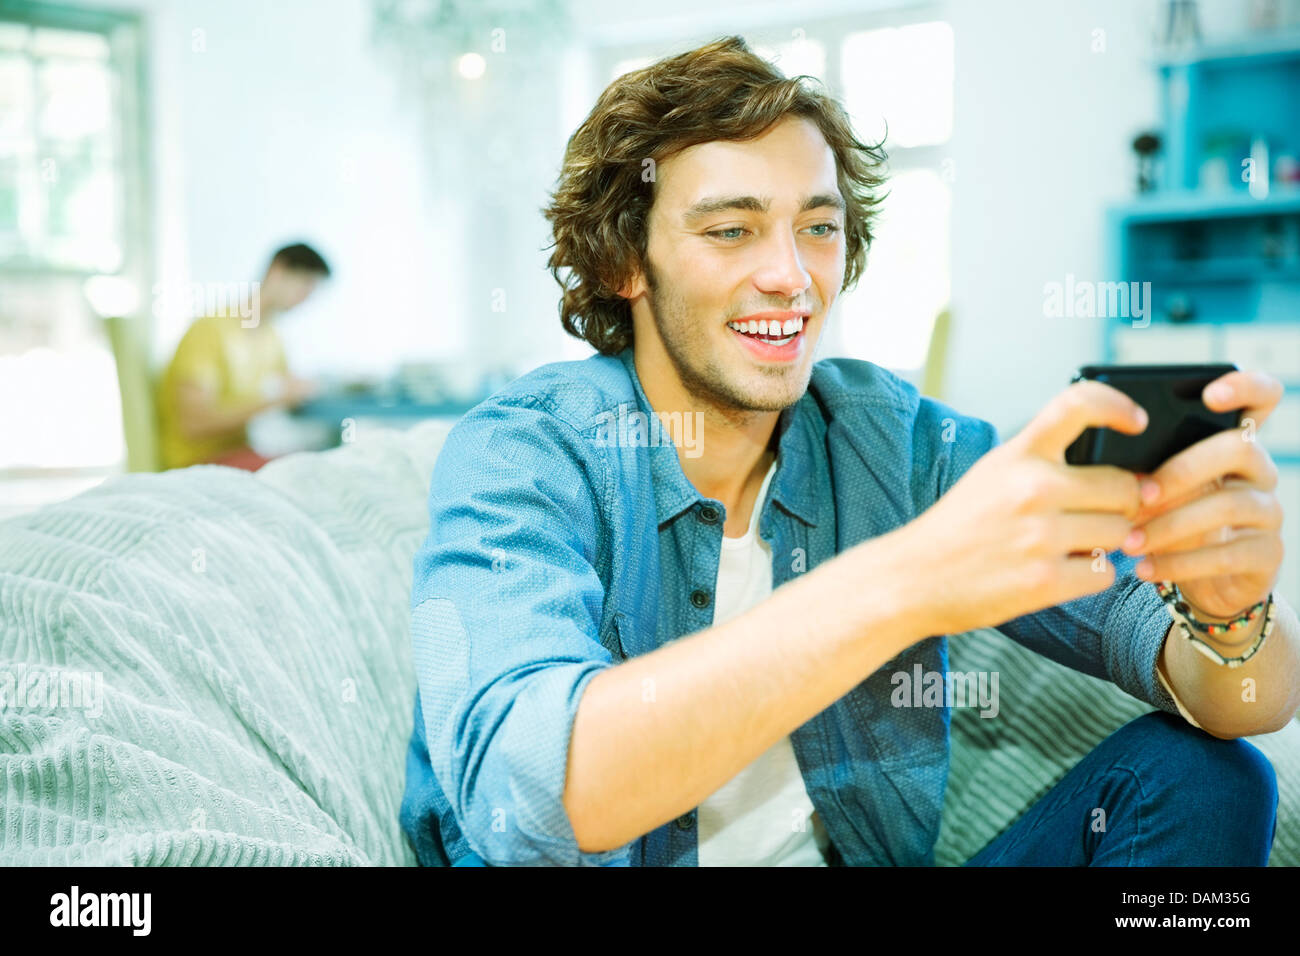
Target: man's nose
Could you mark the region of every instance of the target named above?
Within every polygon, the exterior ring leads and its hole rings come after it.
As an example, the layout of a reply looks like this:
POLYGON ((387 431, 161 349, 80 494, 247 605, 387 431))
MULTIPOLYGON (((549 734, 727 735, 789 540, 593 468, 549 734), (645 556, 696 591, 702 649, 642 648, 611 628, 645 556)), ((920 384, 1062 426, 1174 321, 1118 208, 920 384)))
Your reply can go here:
POLYGON ((771 294, 792 298, 801 294, 811 286, 811 276, 803 265, 793 235, 778 230, 765 243, 762 252, 762 262, 753 279, 759 290, 771 294))

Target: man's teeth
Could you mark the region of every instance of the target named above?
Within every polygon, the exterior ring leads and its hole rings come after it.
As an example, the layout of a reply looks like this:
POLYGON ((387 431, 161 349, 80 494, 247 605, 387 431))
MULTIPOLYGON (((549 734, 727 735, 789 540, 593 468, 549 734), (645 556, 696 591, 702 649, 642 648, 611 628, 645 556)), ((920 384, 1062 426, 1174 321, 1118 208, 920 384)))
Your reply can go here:
POLYGON ((728 323, 729 327, 739 332, 753 335, 776 336, 791 336, 801 331, 803 327, 804 321, 802 316, 796 316, 783 322, 778 320, 749 320, 745 322, 734 321, 728 323))

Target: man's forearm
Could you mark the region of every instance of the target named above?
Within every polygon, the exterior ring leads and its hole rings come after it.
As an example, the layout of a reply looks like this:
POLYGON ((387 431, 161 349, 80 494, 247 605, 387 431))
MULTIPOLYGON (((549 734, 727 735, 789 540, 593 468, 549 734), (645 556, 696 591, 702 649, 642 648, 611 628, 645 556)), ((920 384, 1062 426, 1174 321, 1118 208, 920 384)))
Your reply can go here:
POLYGON ((589 681, 578 708, 569 745, 564 804, 582 852, 598 852, 622 846, 696 806, 783 737, 825 709, 892 658, 928 634, 924 579, 910 560, 901 560, 902 530, 863 543, 777 589, 769 599, 739 617, 608 669, 589 681))
POLYGON ((218 407, 212 404, 194 403, 185 407, 182 413, 182 429, 189 439, 203 439, 228 434, 244 428, 252 417, 275 406, 276 400, 258 399, 247 400, 228 407, 218 407))
MULTIPOLYGON (((1237 669, 1213 662, 1171 627, 1161 654, 1162 666, 1176 694, 1203 729, 1216 737, 1229 738, 1274 732, 1286 724, 1300 707, 1300 626, 1294 609, 1276 594, 1275 627, 1255 656, 1237 669)), ((1239 656, 1252 646, 1263 623, 1259 620, 1249 634, 1230 645, 1208 640, 1224 657, 1239 656)))

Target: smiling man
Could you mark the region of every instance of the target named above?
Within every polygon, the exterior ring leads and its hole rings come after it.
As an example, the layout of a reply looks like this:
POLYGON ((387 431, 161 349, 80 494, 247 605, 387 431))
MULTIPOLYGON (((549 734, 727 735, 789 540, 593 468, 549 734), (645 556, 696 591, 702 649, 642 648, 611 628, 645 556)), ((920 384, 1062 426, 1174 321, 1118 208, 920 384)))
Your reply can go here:
MULTIPOLYGON (((1273 838, 1277 792, 1271 765, 1242 736, 1281 728, 1298 707, 1295 613, 1272 592, 1281 557, 1275 469, 1260 446, 1227 431, 1185 451, 1147 479, 1114 468, 1066 466, 1063 451, 1086 426, 1141 431, 1142 411, 1118 391, 1084 382, 1056 396, 1021 433, 1002 445, 989 423, 956 412, 867 361, 814 358, 834 300, 864 269, 884 155, 857 140, 840 105, 804 81, 787 79, 733 36, 623 76, 608 88, 571 139, 548 215, 556 238, 550 264, 562 287, 561 323, 600 353, 586 361, 549 364, 522 377, 465 416, 448 437, 431 478, 429 535, 415 562, 411 622, 418 687, 402 822, 423 864, 710 865, 930 864, 950 757, 945 706, 893 706, 894 674, 945 670, 947 636, 992 625, 1036 652, 1115 683, 1158 709, 1117 730, 977 857, 974 864, 1265 864, 1273 838), (1254 616, 1205 644, 1242 665, 1219 664, 1178 636, 1152 582, 1172 579, 1202 622, 1254 616), (702 424, 691 449, 606 424, 630 412, 702 424), (1259 685, 1251 702, 1241 700, 1242 678, 1259 685)), ((1260 423, 1278 402, 1278 383, 1262 375, 1234 372, 1214 408, 1243 407, 1260 423)))

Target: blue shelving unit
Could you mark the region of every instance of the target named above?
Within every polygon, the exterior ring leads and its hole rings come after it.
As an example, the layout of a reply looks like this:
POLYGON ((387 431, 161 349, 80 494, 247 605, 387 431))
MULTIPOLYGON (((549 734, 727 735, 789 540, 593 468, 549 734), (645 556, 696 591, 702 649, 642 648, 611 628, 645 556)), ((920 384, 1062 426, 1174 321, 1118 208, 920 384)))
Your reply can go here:
POLYGON ((1281 586, 1293 603, 1300 599, 1300 184, 1279 183, 1277 157, 1300 155, 1300 33, 1266 35, 1229 44, 1207 45, 1156 58, 1152 65, 1161 83, 1162 167, 1158 191, 1107 210, 1107 275, 1128 283, 1150 284, 1149 324, 1118 317, 1101 322, 1101 351, 1107 363, 1228 361, 1270 372, 1286 384, 1286 395, 1258 436, 1280 467, 1279 492, 1287 516, 1284 531, 1286 553, 1281 586), (1241 176, 1245 159, 1253 161, 1256 178, 1254 189, 1241 176), (1267 144, 1267 188, 1259 180, 1265 155, 1258 143, 1267 144))
MULTIPOLYGON (((1184 192, 1158 195, 1110 209, 1110 229, 1115 257, 1110 272, 1128 282, 1151 282, 1153 321, 1179 322, 1190 327, 1196 324, 1277 323, 1288 326, 1300 319, 1300 190, 1280 192, 1263 199, 1184 192)), ((1108 351, 1115 346, 1109 334, 1105 344, 1108 351)))

